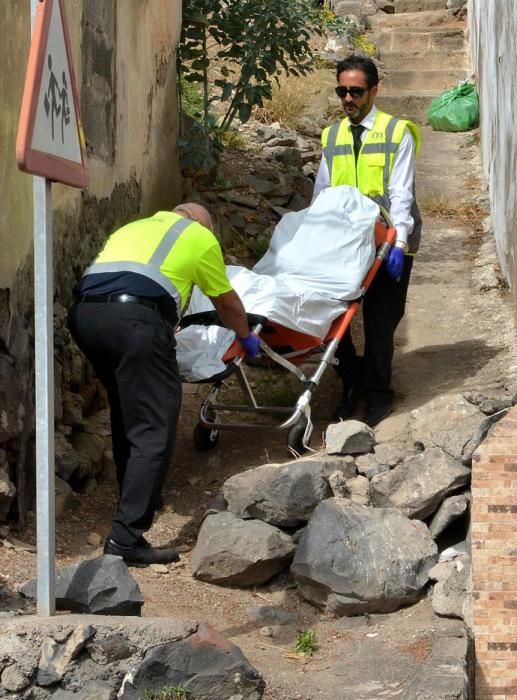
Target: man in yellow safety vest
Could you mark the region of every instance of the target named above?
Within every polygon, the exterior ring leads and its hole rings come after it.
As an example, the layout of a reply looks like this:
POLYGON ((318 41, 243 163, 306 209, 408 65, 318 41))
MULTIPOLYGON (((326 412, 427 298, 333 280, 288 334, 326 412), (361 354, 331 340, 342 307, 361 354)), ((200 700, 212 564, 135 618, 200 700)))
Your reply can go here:
POLYGON ((132 222, 113 233, 74 289, 75 300, 69 312, 69 328, 78 345, 88 358, 107 391, 110 405, 113 450, 120 496, 117 512, 104 547, 104 553, 121 556, 128 563, 142 564, 165 563, 178 560, 176 549, 169 547, 152 547, 142 534, 151 527, 173 451, 181 397, 181 386, 175 354, 174 329, 194 283, 210 298, 223 323, 233 330, 249 357, 259 353, 259 340, 249 330, 245 311, 241 301, 228 280, 220 246, 211 229, 211 220, 208 210, 196 203, 178 205, 174 211, 161 211, 149 218, 132 222))
POLYGON ((404 314, 407 291, 414 256, 420 244, 421 219, 414 195, 415 173, 415 157, 420 147, 420 130, 410 121, 396 118, 377 109, 374 102, 378 90, 379 76, 374 62, 369 58, 353 55, 338 63, 336 93, 342 102, 345 118, 325 129, 322 134, 322 158, 315 182, 314 197, 325 187, 344 185, 354 186, 386 209, 397 231, 397 239, 386 263, 382 266, 364 298, 363 311, 365 339, 363 357, 357 356, 350 331, 345 335, 336 352, 338 373, 343 381, 343 397, 334 415, 336 419, 350 418, 355 414, 359 398, 364 394, 366 405, 362 421, 373 427, 391 412, 393 403, 391 379, 395 331, 404 314))

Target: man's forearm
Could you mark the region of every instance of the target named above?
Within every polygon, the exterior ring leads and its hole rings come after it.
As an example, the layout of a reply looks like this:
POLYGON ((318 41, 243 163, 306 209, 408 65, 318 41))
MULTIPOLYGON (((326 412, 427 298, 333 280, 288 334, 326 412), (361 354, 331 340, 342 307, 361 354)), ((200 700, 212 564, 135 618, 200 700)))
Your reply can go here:
POLYGON ((240 337, 246 337, 249 332, 249 328, 244 307, 240 298, 234 290, 232 290, 217 297, 212 297, 211 300, 219 316, 225 325, 236 333, 240 337))

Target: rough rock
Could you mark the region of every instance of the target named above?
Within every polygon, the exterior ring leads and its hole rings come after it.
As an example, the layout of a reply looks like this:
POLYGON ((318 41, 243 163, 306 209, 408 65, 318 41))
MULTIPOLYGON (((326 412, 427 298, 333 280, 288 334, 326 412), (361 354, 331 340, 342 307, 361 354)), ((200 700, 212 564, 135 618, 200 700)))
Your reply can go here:
POLYGON ((196 633, 185 639, 149 649, 141 663, 137 664, 127 675, 118 696, 122 700, 141 700, 144 690, 161 690, 166 686, 180 686, 200 700, 223 700, 235 695, 245 700, 258 700, 262 697, 265 686, 263 679, 256 669, 250 665, 239 648, 227 640, 212 628, 200 625, 196 633))
POLYGON ((375 445, 374 452, 378 464, 386 465, 390 468, 393 468, 403 461, 407 452, 403 446, 395 443, 388 442, 375 445))
POLYGON ((419 668, 419 672, 415 674, 412 682, 400 697, 403 700, 468 700, 472 697, 469 679, 469 667, 472 661, 472 653, 468 637, 465 633, 462 637, 447 637, 436 640, 427 659, 419 668))
POLYGON ((68 391, 63 391, 63 415, 62 420, 65 425, 77 427, 82 427, 84 423, 82 411, 84 403, 83 397, 78 394, 68 391))
POLYGON ((470 575, 470 557, 460 557, 447 564, 448 568, 448 575, 441 580, 438 580, 433 589, 432 602, 433 609, 438 615, 463 619, 465 615, 465 608, 467 596, 467 588, 470 575))
POLYGON ((66 509, 73 497, 73 491, 69 484, 58 476, 56 474, 55 479, 55 514, 56 518, 60 517, 66 509))
POLYGON ((375 443, 375 436, 374 431, 365 424, 359 421, 353 420, 349 420, 329 425, 326 432, 325 437, 326 450, 329 455, 338 454, 364 454, 372 451, 375 443))
POLYGON ((328 455, 325 451, 321 451, 302 458, 298 461, 303 463, 308 462, 312 463, 316 469, 322 468, 324 473, 328 476, 335 471, 339 471, 346 479, 353 478, 357 475, 357 471, 355 463, 355 458, 351 455, 328 455))
POLYGON ((0 683, 3 688, 8 691, 15 692, 20 691, 27 687, 30 683, 30 681, 20 670, 16 664, 11 664, 6 666, 1 673, 0 679, 0 683))
MULTIPOLYGON (((104 555, 95 559, 88 560, 56 570, 56 609, 95 614, 126 615, 139 615, 144 602, 139 587, 120 556, 104 555)), ((20 587, 20 593, 27 598, 36 599, 36 579, 32 579, 20 587)))
POLYGON ((8 470, 7 466, 2 466, 0 469, 0 521, 4 520, 9 512, 16 493, 16 488, 9 478, 8 470))
POLYGON ((43 642, 37 677, 37 683, 41 686, 48 686, 53 685, 61 680, 65 674, 69 664, 80 652, 86 643, 95 633, 94 628, 88 625, 78 625, 74 631, 68 638, 64 644, 61 644, 51 637, 47 637, 43 642))
POLYGON ((88 471, 89 466, 86 458, 76 452, 70 443, 61 432, 55 432, 55 449, 56 471, 59 477, 68 482, 74 474, 88 471))
POLYGON ((314 512, 302 536, 291 567, 301 593, 309 601, 338 615, 354 615, 372 612, 390 612, 417 599, 428 580, 428 571, 435 563, 438 555, 437 548, 425 525, 418 521, 406 519, 397 509, 372 509, 352 503, 348 500, 335 498, 322 502, 314 512))
POLYGON ((170 618, 130 618, 69 615, 58 615, 48 618, 23 616, 13 620, 2 619, 0 627, 0 686, 0 697, 24 698, 32 700, 45 700, 51 697, 60 700, 114 700, 118 698, 147 698, 147 691, 161 691, 168 685, 188 689, 191 695, 199 700, 224 700, 235 699, 257 700, 262 697, 264 683, 260 675, 247 661, 238 648, 212 629, 194 622, 170 618))
POLYGON ((429 525, 429 529, 431 536, 435 539, 456 519, 465 513, 468 507, 468 500, 464 494, 459 494, 445 499, 442 503, 433 517, 429 525))
POLYGON ((71 437, 71 442, 74 449, 82 458, 82 461, 74 473, 74 477, 83 480, 97 476, 102 469, 103 455, 107 445, 106 438, 101 435, 94 433, 78 431, 74 431, 71 437))
POLYGON ((292 624, 297 620, 296 614, 285 609, 268 606, 255 606, 247 609, 246 613, 250 619, 261 624, 276 625, 280 625, 280 626, 292 624))
POLYGON ((333 495, 337 497, 346 497, 350 494, 347 485, 347 480, 343 473, 336 470, 330 474, 329 479, 329 484, 331 488, 333 495))
POLYGON ((235 515, 242 518, 256 518, 277 526, 292 527, 305 523, 316 506, 323 500, 332 494, 325 471, 324 463, 311 460, 301 460, 280 464, 266 464, 231 477, 224 483, 223 492, 230 511, 235 515))
POLYGON ((356 463, 358 473, 369 479, 378 474, 389 470, 390 467, 386 464, 380 464, 375 454, 370 453, 362 455, 357 458, 356 463))
POLYGON ((365 477, 360 475, 352 479, 347 480, 345 483, 346 488, 348 492, 350 500, 355 503, 366 506, 370 504, 370 481, 365 477))
POLYGON ((471 471, 455 459, 438 448, 431 448, 396 467, 392 470, 376 476, 370 481, 370 496, 374 505, 380 507, 394 506, 409 517, 423 519, 434 513, 444 498, 453 493, 470 481, 471 471))
POLYGON ((4 443, 11 438, 19 435, 20 431, 19 412, 19 408, 22 404, 23 395, 22 393, 23 389, 20 383, 19 371, 10 357, 0 352, 0 443, 4 443))
POLYGON ((243 520, 228 512, 208 516, 202 524, 193 554, 191 563, 193 575, 200 580, 232 586, 243 586, 258 585, 267 581, 287 566, 291 560, 295 550, 295 546, 290 537, 272 525, 259 520, 243 520))

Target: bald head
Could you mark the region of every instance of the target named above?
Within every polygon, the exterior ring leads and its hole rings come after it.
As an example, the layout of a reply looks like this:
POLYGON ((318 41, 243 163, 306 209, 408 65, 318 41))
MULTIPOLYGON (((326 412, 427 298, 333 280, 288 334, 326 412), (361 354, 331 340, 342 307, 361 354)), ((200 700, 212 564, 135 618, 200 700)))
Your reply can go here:
POLYGON ((199 204, 194 202, 187 202, 179 205, 173 209, 174 212, 184 217, 201 224, 210 230, 212 230, 212 220, 210 214, 206 208, 199 204))

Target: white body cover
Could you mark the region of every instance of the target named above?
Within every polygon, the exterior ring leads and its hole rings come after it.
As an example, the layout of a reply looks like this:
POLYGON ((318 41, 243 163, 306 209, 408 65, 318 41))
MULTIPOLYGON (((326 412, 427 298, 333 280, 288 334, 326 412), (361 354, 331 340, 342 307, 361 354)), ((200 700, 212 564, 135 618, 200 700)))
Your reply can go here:
MULTIPOLYGON (((379 215, 379 206, 352 187, 340 186, 323 190, 308 209, 284 215, 275 229, 267 252, 251 271, 241 267, 229 266, 227 272, 232 285, 241 298, 248 313, 259 314, 288 328, 321 338, 325 337, 332 322, 346 310, 347 302, 360 296, 362 282, 375 257, 374 224, 379 215)), ((234 338, 234 333, 224 328, 191 326, 177 333, 177 357, 183 381, 197 381, 211 377, 225 369, 221 359, 234 338)), ((195 287, 186 315, 214 309, 211 301, 195 287)))

